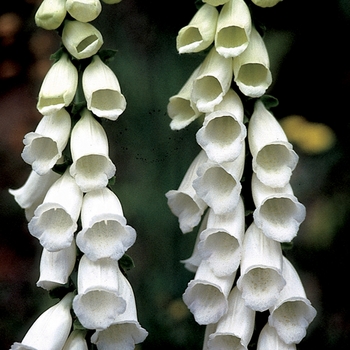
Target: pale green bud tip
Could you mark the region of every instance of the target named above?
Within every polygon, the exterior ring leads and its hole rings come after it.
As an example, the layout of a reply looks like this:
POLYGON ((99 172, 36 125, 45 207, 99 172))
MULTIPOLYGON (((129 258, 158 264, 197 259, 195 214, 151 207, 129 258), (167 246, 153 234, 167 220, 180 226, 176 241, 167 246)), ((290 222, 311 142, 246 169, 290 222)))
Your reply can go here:
POLYGON ((93 20, 97 18, 101 11, 102 7, 100 1, 101 0, 67 0, 66 4, 66 8, 69 14, 74 18, 79 21, 84 22, 88 22, 93 20))
POLYGON ((252 0, 252 2, 256 5, 260 7, 266 8, 267 7, 272 7, 276 5, 282 0, 252 0))
POLYGON ((35 21, 36 25, 43 28, 47 30, 53 30, 58 28, 62 23, 66 15, 65 0, 44 0, 41 4, 37 11, 35 15, 35 21))

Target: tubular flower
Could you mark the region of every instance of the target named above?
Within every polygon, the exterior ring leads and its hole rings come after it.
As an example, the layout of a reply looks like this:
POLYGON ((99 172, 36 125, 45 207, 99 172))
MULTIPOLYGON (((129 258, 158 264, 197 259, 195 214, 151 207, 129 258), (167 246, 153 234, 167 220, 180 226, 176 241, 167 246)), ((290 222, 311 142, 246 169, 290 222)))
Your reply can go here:
POLYGON ((260 7, 266 8, 267 7, 272 7, 279 3, 279 2, 283 0, 252 0, 252 2, 256 5, 260 7))
POLYGON ((97 18, 100 13, 102 9, 101 5, 100 0, 66 0, 66 8, 69 14, 75 19, 81 22, 89 22, 97 18))
POLYGON ((105 64, 102 61, 98 55, 94 55, 90 64, 85 69, 83 73, 82 82, 84 94, 87 102, 87 108, 93 112, 97 116, 106 118, 114 121, 122 114, 126 107, 126 102, 125 98, 121 92, 120 86, 117 78, 112 70, 105 64))
POLYGON ((219 14, 217 9, 211 5, 205 4, 199 8, 196 13, 187 26, 183 27, 179 32, 177 36, 176 41, 177 49, 180 54, 185 53, 192 53, 201 51, 207 48, 211 45, 214 40, 215 33, 218 16, 219 14))
POLYGON ((262 96, 266 92, 272 81, 272 76, 271 76, 269 59, 265 44, 263 40, 255 28, 252 27, 248 46, 242 53, 233 59, 233 64, 234 80, 241 91, 244 95, 255 98, 262 96))
POLYGON ((72 318, 70 312, 71 305, 74 294, 69 292, 62 300, 53 306, 52 306, 38 317, 26 334, 21 343, 16 342, 12 345, 10 350, 44 350, 48 349, 53 350, 61 350, 63 347, 68 337, 72 323, 72 318))
POLYGON ((222 5, 229 1, 230 0, 203 0, 203 2, 209 4, 213 6, 217 6, 222 5))
POLYGON ((282 350, 296 350, 296 345, 294 344, 286 344, 278 335, 274 327, 272 327, 268 324, 267 323, 261 331, 258 340, 257 346, 257 350, 275 349, 282 350))
POLYGON ((89 110, 85 109, 81 112, 81 117, 72 130, 70 144, 73 163, 70 168, 70 173, 83 192, 88 192, 92 190, 103 188, 108 184, 108 180, 114 176, 116 170, 115 166, 109 157, 108 139, 105 131, 101 125, 93 116, 89 110))
POLYGON ((66 14, 66 0, 43 0, 35 14, 35 22, 37 26, 43 28, 47 30, 53 30, 58 28, 63 22, 65 18, 66 14))
POLYGON ((57 113, 45 116, 41 120, 36 128, 35 132, 31 132, 25 135, 23 142, 25 146, 22 153, 22 157, 25 162, 32 165, 33 170, 40 175, 46 174, 56 163, 62 156, 62 152, 67 145, 71 129, 71 119, 69 113, 63 108, 57 112, 57 113))
POLYGON ((84 331, 78 330, 74 330, 69 336, 62 350, 88 350, 87 344, 85 338, 86 332, 84 331))
POLYGON ((66 107, 72 102, 76 92, 78 81, 78 72, 76 68, 70 60, 67 54, 63 53, 59 60, 55 63, 52 66, 46 75, 43 81, 39 92, 37 108, 41 114, 46 115, 54 114, 64 107, 66 107))
POLYGON ((34 216, 28 224, 29 231, 32 235, 40 240, 41 245, 49 251, 57 251, 69 247, 73 239, 73 235, 77 228, 77 222, 80 212, 83 194, 69 173, 69 168, 50 188, 43 201, 34 212, 34 216))
POLYGON ((255 104, 253 113, 249 123, 248 132, 248 138, 249 146, 253 159, 253 170, 257 175, 258 179, 267 186, 274 187, 283 187, 289 183, 291 175, 297 164, 298 160, 298 156, 292 148, 292 146, 288 141, 283 129, 273 115, 267 110, 262 101, 258 100, 255 104))
POLYGON ((220 12, 215 37, 215 45, 217 52, 225 58, 239 56, 247 47, 250 39, 251 27, 251 17, 249 9, 244 0, 230 0, 225 3, 220 12))

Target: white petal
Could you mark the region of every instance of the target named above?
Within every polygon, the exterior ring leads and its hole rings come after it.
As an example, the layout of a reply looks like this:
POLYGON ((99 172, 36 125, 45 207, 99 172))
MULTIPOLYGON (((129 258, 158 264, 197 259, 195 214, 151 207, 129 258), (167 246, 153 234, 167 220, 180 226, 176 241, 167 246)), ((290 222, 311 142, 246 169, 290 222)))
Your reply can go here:
POLYGON ((252 2, 256 5, 260 7, 266 8, 267 7, 272 7, 279 3, 279 2, 283 0, 252 0, 252 2))
POLYGON ((229 1, 230 0, 203 0, 204 3, 207 3, 213 5, 213 6, 217 6, 222 5, 229 1))
POLYGON ((294 344, 289 344, 289 345, 283 342, 282 340, 278 335, 275 329, 268 324, 267 323, 261 331, 258 339, 257 350, 275 349, 276 350, 296 350, 296 345, 294 344))
POLYGON ((205 331, 203 345, 202 350, 210 350, 208 346, 208 342, 209 338, 210 335, 215 332, 216 328, 216 323, 212 323, 214 324, 209 324, 205 326, 205 331))
POLYGON ((35 22, 37 26, 43 28, 47 30, 53 30, 58 28, 63 22, 66 16, 66 8, 65 6, 66 0, 43 0, 35 14, 35 22))
POLYGON ((100 0, 66 0, 66 8, 69 14, 75 19, 81 22, 88 22, 93 20, 97 18, 100 13, 102 8, 100 0))
POLYGON ((62 350, 88 350, 87 343, 85 339, 85 335, 86 333, 85 331, 77 330, 73 330, 71 334, 69 336, 62 350))

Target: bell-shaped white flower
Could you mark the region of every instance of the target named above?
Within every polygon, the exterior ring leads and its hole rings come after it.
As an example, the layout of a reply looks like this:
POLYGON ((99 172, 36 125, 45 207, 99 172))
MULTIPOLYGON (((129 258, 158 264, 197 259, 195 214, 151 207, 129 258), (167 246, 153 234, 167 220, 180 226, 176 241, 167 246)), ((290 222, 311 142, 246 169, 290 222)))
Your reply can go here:
POLYGON ((249 42, 252 24, 251 23, 251 17, 249 8, 244 0, 230 0, 225 3, 221 10, 219 15, 215 37, 215 46, 218 53, 226 58, 238 56, 240 54, 247 48, 249 42))
POLYGON ((220 164, 209 161, 209 160, 200 167, 197 172, 198 176, 193 182, 193 187, 196 192, 198 197, 202 199, 217 215, 222 215, 228 213, 234 209, 238 203, 242 187, 240 181, 244 170, 245 154, 245 147, 243 142, 241 153, 238 158, 231 162, 220 163, 220 164))
POLYGON ((25 146, 22 153, 22 157, 25 162, 32 165, 33 170, 40 175, 46 174, 56 163, 62 156, 62 152, 67 145, 71 129, 71 119, 69 113, 63 108, 54 114, 43 116, 34 132, 27 133, 24 138, 23 142, 25 146))
POLYGON ((78 72, 76 68, 70 60, 67 54, 63 53, 58 61, 53 64, 43 80, 38 97, 37 108, 41 114, 46 115, 54 114, 64 107, 66 107, 72 102, 76 92, 78 81, 78 72))
POLYGON ((36 25, 47 30, 53 30, 58 28, 63 22, 66 16, 66 5, 65 7, 66 0, 43 0, 36 12, 34 17, 36 25))
POLYGON ((228 312, 218 321, 215 332, 209 335, 208 347, 212 350, 229 350, 233 349, 242 350, 247 350, 250 341, 253 333, 255 321, 255 311, 246 306, 241 294, 237 287, 234 287, 228 297, 228 312))
POLYGON ((203 0, 203 3, 205 3, 209 4, 213 6, 217 6, 222 5, 229 1, 230 0, 203 0))
POLYGON ((204 151, 202 149, 193 161, 187 171, 178 189, 169 191, 165 194, 167 198, 167 202, 170 209, 173 214, 178 217, 180 229, 184 233, 192 231, 194 227, 199 224, 202 215, 207 206, 203 200, 198 197, 195 190, 192 185, 197 176, 197 168, 206 161, 207 157, 204 151))
POLYGON ((230 88, 233 74, 232 65, 232 58, 225 58, 216 52, 215 48, 212 48, 202 63, 199 70, 198 75, 194 81, 191 95, 191 99, 199 111, 205 113, 209 113, 213 111, 215 106, 222 101, 224 96, 230 88))
POLYGON ((113 323, 107 328, 102 330, 98 330, 91 336, 91 342, 97 345, 97 348, 101 350, 113 350, 117 349, 130 350, 134 350, 136 344, 143 342, 149 333, 139 325, 137 316, 137 312, 134 294, 131 286, 127 279, 125 277, 120 281, 125 284, 125 288, 123 290, 124 294, 122 296, 126 301, 126 309, 124 313, 117 315, 113 323))
POLYGON ((205 325, 217 322, 228 311, 228 303, 227 299, 233 284, 236 273, 228 276, 220 277, 215 276, 207 261, 202 260, 195 275, 194 279, 190 281, 183 295, 183 300, 193 315, 198 324, 205 325))
POLYGON ((282 290, 276 303, 270 310, 270 315, 268 319, 269 324, 276 329, 278 335, 286 344, 297 344, 305 337, 307 328, 316 316, 316 311, 307 298, 301 281, 297 272, 291 263, 287 258, 283 257, 283 276, 286 281, 286 285, 282 290))
POLYGON ((86 333, 86 331, 84 331, 76 329, 72 331, 72 332, 69 336, 62 350, 88 350, 87 343, 85 339, 86 333))
POLYGON ((70 145, 73 163, 70 168, 70 173, 73 177, 83 192, 88 192, 95 189, 99 189, 107 186, 108 180, 114 176, 116 170, 115 166, 109 157, 109 151, 107 135, 103 127, 93 116, 90 111, 84 109, 81 114, 81 119, 77 122, 73 128, 71 135, 70 145))
POLYGON ((124 96, 121 91, 118 79, 112 70, 104 63, 102 61, 98 55, 94 55, 90 64, 83 70, 82 83, 84 93, 87 103, 87 108, 93 112, 97 116, 106 118, 114 121, 122 114, 126 107, 126 101, 124 96))
POLYGON ((124 277, 119 268, 117 261, 107 258, 94 261, 89 260, 84 254, 79 262, 78 273, 78 292, 73 301, 73 309, 80 322, 85 328, 92 329, 104 329, 110 326, 115 319, 116 315, 125 312, 126 306, 126 302, 123 296, 123 291, 125 284, 122 280, 124 277))
POLYGON ((253 113, 249 123, 248 132, 248 139, 250 151, 253 159, 253 170, 257 175, 258 179, 267 186, 274 187, 283 187, 289 183, 291 175, 297 164, 298 160, 298 156, 293 149, 286 136, 282 128, 274 116, 266 108, 262 101, 258 100, 255 104, 253 113))
POLYGON ((253 214, 255 223, 263 232, 268 237, 280 242, 290 242, 297 234, 300 224, 304 221, 306 214, 306 210, 303 204, 300 203, 293 193, 291 185, 289 184, 281 188, 273 188, 266 186, 257 178, 256 174, 253 174, 252 179, 252 195, 256 208, 253 214))
POLYGON ((136 239, 136 232, 132 227, 127 225, 122 209, 121 204, 118 198, 112 191, 107 188, 91 191, 84 195, 81 212, 81 217, 82 229, 77 235, 76 239, 77 245, 80 249, 91 260, 95 260, 103 258, 110 258, 118 261, 123 255, 127 249, 133 245, 136 239))
POLYGON ((272 7, 279 3, 279 2, 283 0, 252 0, 252 2, 256 5, 260 7, 266 8, 267 7, 272 7))
POLYGON ((215 215, 213 211, 210 208, 208 217, 207 228, 201 232, 198 247, 199 252, 202 259, 206 260, 216 276, 221 277, 231 275, 238 269, 241 259, 241 249, 245 228, 245 215, 243 202, 241 198, 234 210, 224 215, 215 215))
POLYGON ((211 45, 214 40, 215 33, 216 29, 217 21, 219 14, 218 10, 213 5, 205 4, 199 8, 187 26, 183 27, 179 32, 176 39, 176 45, 177 49, 180 54, 185 53, 192 53, 201 51, 207 48, 211 45))
POLYGON ((66 0, 66 8, 69 14, 75 19, 81 22, 89 22, 97 18, 100 13, 102 9, 101 5, 100 0, 66 0))
POLYGON ((242 256, 240 268, 241 274, 237 282, 237 286, 241 292, 247 306, 257 311, 265 311, 274 305, 278 299, 279 294, 286 283, 282 275, 282 253, 280 243, 266 237, 260 229, 253 222, 246 231, 242 249, 242 256))
POLYGON ((69 173, 69 168, 50 188, 43 201, 34 212, 34 216, 28 224, 29 231, 32 235, 40 240, 41 245, 49 251, 57 251, 69 247, 72 242, 74 233, 77 228, 77 222, 80 212, 83 194, 69 173))
POLYGON ((266 92, 272 81, 272 76, 270 70, 270 64, 267 50, 263 40, 255 28, 252 27, 248 46, 242 53, 233 59, 233 64, 234 80, 241 91, 245 96, 256 98, 261 96, 266 92))
POLYGON ((86 23, 74 20, 66 20, 63 27, 62 36, 62 42, 63 44, 71 55, 78 59, 82 59, 90 57, 96 54, 99 50, 103 44, 103 39, 102 35, 99 30, 89 23, 86 23))
POLYGON ((206 115, 202 127, 197 131, 196 138, 197 142, 205 151, 209 159, 215 162, 220 163, 234 161, 239 155, 242 149, 242 145, 247 134, 247 130, 243 122, 244 111, 242 103, 237 93, 232 89, 230 89, 219 104, 215 106, 214 111, 206 115))
POLYGON ((24 185, 17 189, 9 189, 9 193, 13 195, 16 201, 22 209, 25 209, 25 215, 27 220, 30 221, 34 214, 35 209, 41 204, 48 190, 52 185, 60 176, 59 174, 51 170, 47 173, 41 176, 32 170, 29 175, 24 185))
POLYGON ((170 97, 169 102, 167 106, 167 112, 169 116, 172 120, 169 127, 173 130, 179 130, 184 128, 190 124, 193 121, 199 117, 202 113, 198 111, 197 107, 195 105, 191 100, 191 96, 193 83, 199 72, 200 66, 198 66, 194 71, 186 82, 177 94, 170 97))
POLYGON ((72 318, 70 313, 72 300, 74 295, 73 293, 68 293, 61 301, 51 307, 41 314, 33 324, 24 337, 21 343, 16 342, 12 345, 10 350, 43 350, 47 349, 54 350, 61 350, 63 347, 69 335, 72 323, 72 318))
POLYGON ((43 248, 41 256, 40 265, 40 274, 39 279, 36 284, 37 286, 47 290, 51 290, 55 288, 63 285, 67 283, 68 279, 72 272, 76 261, 76 245, 74 239, 70 246, 59 251, 51 252, 43 248))
POLYGON ((278 335, 274 327, 272 327, 267 323, 260 332, 257 345, 257 350, 275 349, 282 350, 296 350, 296 345, 294 344, 286 344, 278 335))

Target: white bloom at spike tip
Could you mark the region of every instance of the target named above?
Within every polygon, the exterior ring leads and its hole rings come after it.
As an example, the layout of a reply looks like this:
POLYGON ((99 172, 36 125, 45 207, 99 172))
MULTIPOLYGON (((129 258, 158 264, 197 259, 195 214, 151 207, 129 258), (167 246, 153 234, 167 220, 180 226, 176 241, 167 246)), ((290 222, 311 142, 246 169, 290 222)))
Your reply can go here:
POLYGON ((66 16, 66 5, 65 7, 66 0, 43 0, 36 12, 34 17, 36 25, 47 30, 53 30, 58 28, 63 22, 66 16))
POLYGON ((99 50, 103 44, 103 39, 102 35, 99 30, 89 23, 86 23, 74 20, 66 20, 63 27, 62 36, 62 42, 63 44, 71 55, 78 59, 82 59, 90 57, 96 54, 99 50))
POLYGON ((260 332, 257 345, 257 350, 275 349, 282 350, 296 350, 296 345, 294 344, 286 344, 278 335, 274 327, 272 327, 267 323, 260 332))
POLYGON ((194 227, 198 225, 207 206, 203 200, 197 196, 196 192, 192 185, 195 178, 197 178, 197 170, 200 165, 204 163, 207 159, 205 152, 201 150, 194 160, 193 160, 177 190, 169 190, 166 194, 168 206, 173 214, 178 217, 179 225, 182 232, 185 233, 192 231, 194 227))
POLYGON ((252 161, 253 170, 257 175, 258 179, 267 186, 274 187, 283 187, 289 183, 292 173, 296 166, 299 158, 292 146, 289 142, 282 128, 274 116, 266 108, 262 101, 258 100, 255 104, 253 113, 250 120, 248 128, 248 141, 253 160, 252 161))
POLYGON ((114 176, 116 170, 115 166, 109 157, 109 151, 107 135, 103 127, 93 116, 89 110, 85 109, 81 113, 81 118, 75 125, 71 133, 70 145, 73 163, 70 168, 70 173, 83 192, 88 192, 92 190, 103 188, 108 185, 108 180, 114 176))
POLYGON ((256 174, 253 174, 252 179, 252 195, 256 208, 253 215, 255 223, 263 232, 266 236, 279 242, 289 242, 297 235, 300 225, 304 220, 306 216, 306 210, 304 205, 300 203, 293 193, 291 185, 289 184, 281 188, 273 188, 266 186, 257 178, 256 174))
POLYGON ((279 3, 279 2, 283 0, 252 0, 252 2, 256 5, 260 7, 266 8, 267 7, 272 7, 279 3))
POLYGON ((201 232, 200 236, 200 240, 198 244, 198 250, 202 259, 207 261, 214 274, 219 277, 231 275, 238 269, 241 259, 241 249, 245 228, 245 218, 244 205, 241 198, 234 210, 224 215, 215 215, 213 211, 210 208, 206 229, 201 232))
POLYGON ((44 175, 40 176, 36 172, 32 170, 29 175, 24 185, 17 189, 9 189, 9 193, 14 196, 15 199, 22 209, 25 209, 25 215, 27 220, 30 221, 34 214, 35 209, 41 204, 48 190, 52 185, 60 176, 59 174, 51 170, 44 175))
POLYGON ((279 294, 286 283, 282 275, 282 252, 280 243, 266 237, 260 229, 253 222, 248 228, 245 234, 242 250, 242 256, 240 268, 241 274, 237 282, 238 289, 242 292, 242 296, 247 306, 257 311, 265 311, 274 305, 278 299, 279 294))
POLYGON ((68 13, 75 19, 81 22, 89 22, 97 18, 100 13, 102 9, 101 5, 100 0, 66 0, 66 8, 68 13))
POLYGON ((43 116, 34 132, 27 133, 24 138, 23 142, 25 146, 22 153, 22 157, 25 162, 32 165, 33 170, 40 175, 46 174, 56 163, 62 157, 62 152, 67 145, 71 129, 71 119, 69 113, 63 108, 54 114, 43 116))
POLYGON ((68 337, 72 323, 72 318, 70 313, 72 300, 75 295, 72 293, 68 293, 61 301, 51 307, 41 314, 33 324, 24 337, 21 343, 16 342, 11 346, 10 350, 61 350, 63 347, 68 337))
POLYGON ((251 27, 252 25, 250 11, 245 1, 243 0, 230 0, 225 3, 221 10, 219 15, 215 37, 215 46, 218 53, 224 57, 235 57, 242 53, 247 47, 250 39, 251 27))
POLYGON ((233 59, 233 66, 234 80, 242 93, 249 97, 256 98, 263 95, 269 87, 272 82, 272 76, 270 70, 270 64, 267 50, 263 39, 254 27, 252 27, 248 46, 242 53, 233 59))
POLYGON ((110 258, 118 261, 123 255, 127 249, 133 245, 136 239, 136 232, 132 227, 127 225, 122 209, 121 204, 118 198, 112 191, 107 188, 91 191, 84 195, 81 212, 81 217, 82 229, 77 235, 76 239, 77 245, 84 254, 91 260, 95 260, 103 258, 110 258))
POLYGON ((78 330, 73 330, 71 334, 69 336, 62 350, 88 350, 87 343, 85 339, 86 333, 86 331, 79 330, 77 329, 78 330))
POLYGON ((40 272, 39 279, 36 284, 37 286, 49 291, 55 288, 63 285, 67 283, 68 279, 72 272, 76 261, 76 245, 74 239, 70 246, 66 248, 54 252, 50 252, 44 248, 43 248, 40 261, 40 272))
POLYGON ((118 79, 112 70, 104 63, 102 61, 98 55, 94 55, 90 64, 85 69, 83 72, 82 81, 83 90, 87 103, 87 108, 93 112, 96 116, 106 118, 114 121, 122 114, 126 107, 126 101, 124 96, 121 91, 118 79))
POLYGON ((78 81, 78 72, 76 68, 70 60, 68 55, 66 53, 62 53, 60 59, 51 66, 44 79, 41 86, 38 97, 37 108, 41 114, 46 115, 54 114, 64 107, 66 107, 72 102, 76 92, 78 81))
POLYGON ((282 290, 276 303, 270 310, 270 315, 268 319, 269 325, 275 328, 279 337, 287 344, 297 344, 305 337, 307 328, 316 316, 316 311, 307 298, 301 281, 296 270, 287 258, 283 257, 283 276, 286 281, 286 285, 282 290))
POLYGON ((244 301, 240 292, 237 287, 234 287, 228 297, 228 312, 218 321, 215 332, 209 335, 208 347, 212 350, 229 350, 233 349, 240 350, 247 350, 250 341, 253 333, 255 321, 255 311, 245 305, 244 301))
POLYGON ((244 111, 242 102, 237 94, 234 90, 230 89, 219 104, 215 106, 214 111, 206 115, 202 127, 197 131, 196 136, 197 143, 204 149, 209 159, 218 163, 233 161, 238 157, 242 149, 242 145, 247 134, 247 130, 243 122, 244 111))
POLYGON ((57 251, 69 247, 72 242, 74 233, 77 228, 77 222, 80 212, 83 194, 69 173, 68 168, 63 175, 50 187, 43 201, 34 212, 34 216, 31 220, 28 225, 29 232, 40 241, 41 245, 49 251, 57 251))
POLYGON ((194 81, 191 95, 191 99, 199 111, 205 113, 209 113, 213 111, 215 106, 220 103, 230 87, 233 75, 232 64, 232 58, 225 58, 216 52, 215 48, 212 48, 200 66, 200 69, 198 75, 194 81))
POLYGON ((176 40, 177 49, 180 54, 185 53, 193 53, 201 51, 209 47, 213 43, 216 29, 217 21, 219 14, 218 10, 212 5, 205 4, 199 8, 187 26, 183 27, 178 33, 176 40))
POLYGON ((98 330, 92 335, 91 340, 92 343, 96 344, 99 350, 113 350, 117 349, 124 350, 132 350, 135 348, 135 344, 138 344, 144 341, 148 334, 148 332, 140 326, 137 316, 137 312, 134 294, 131 286, 127 279, 123 276, 120 282, 124 284, 123 293, 122 297, 126 300, 126 309, 124 313, 117 315, 112 324, 107 328, 102 330, 98 330))
POLYGON ((126 287, 122 280, 124 277, 119 268, 117 261, 107 258, 94 261, 89 260, 84 254, 79 262, 78 273, 78 292, 73 301, 73 309, 81 324, 88 329, 104 329, 110 326, 115 319, 116 315, 125 312, 126 306, 126 302, 123 296, 123 289, 126 287))
POLYGON ((183 300, 193 315, 197 323, 201 325, 205 325, 217 322, 228 311, 228 303, 227 299, 231 289, 232 288, 236 273, 228 276, 220 277, 215 276, 207 261, 202 260, 195 275, 194 279, 190 281, 183 295, 183 300))

